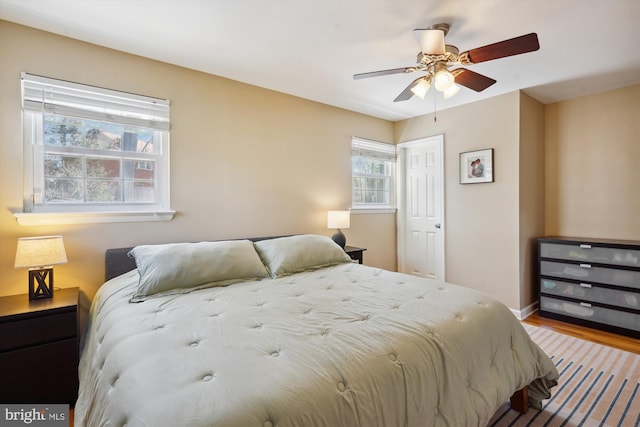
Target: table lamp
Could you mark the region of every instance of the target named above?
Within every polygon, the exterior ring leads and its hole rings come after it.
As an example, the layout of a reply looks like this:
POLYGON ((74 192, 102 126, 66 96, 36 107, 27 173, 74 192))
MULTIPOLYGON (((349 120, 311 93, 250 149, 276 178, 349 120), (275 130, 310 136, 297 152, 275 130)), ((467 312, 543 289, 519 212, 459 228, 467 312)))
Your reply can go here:
POLYGON ((62 236, 44 236, 42 237, 20 238, 19 237, 14 267, 17 268, 29 268, 29 300, 45 299, 53 297, 54 286, 53 270, 52 265, 68 263, 64 247, 62 236))
POLYGON ((327 222, 327 227, 333 229, 338 229, 332 237, 333 241, 339 245, 340 247, 344 249, 346 242, 346 236, 342 233, 341 229, 345 229, 350 227, 350 211, 328 211, 327 222))

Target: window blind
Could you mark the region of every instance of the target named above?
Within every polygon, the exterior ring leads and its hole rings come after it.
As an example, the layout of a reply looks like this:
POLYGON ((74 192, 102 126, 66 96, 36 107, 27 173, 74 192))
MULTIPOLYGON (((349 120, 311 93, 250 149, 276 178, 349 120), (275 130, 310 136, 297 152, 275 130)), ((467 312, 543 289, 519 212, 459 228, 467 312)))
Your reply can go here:
POLYGON ((168 131, 170 126, 169 117, 169 100, 155 98, 91 86, 82 85, 71 82, 22 73, 23 99, 23 109, 28 110, 101 121, 168 131))
POLYGON ((352 156, 363 156, 384 159, 384 160, 395 161, 396 157, 396 145, 385 143, 354 137, 352 139, 352 156))

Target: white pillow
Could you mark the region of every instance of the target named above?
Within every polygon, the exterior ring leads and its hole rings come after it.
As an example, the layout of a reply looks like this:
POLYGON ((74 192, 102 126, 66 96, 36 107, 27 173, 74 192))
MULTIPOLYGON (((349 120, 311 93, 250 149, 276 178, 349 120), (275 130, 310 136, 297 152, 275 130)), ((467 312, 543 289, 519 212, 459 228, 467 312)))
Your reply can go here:
POLYGON ((254 243, 257 251, 270 273, 271 277, 276 278, 304 271, 311 270, 347 262, 351 262, 351 258, 345 253, 343 249, 328 237, 319 235, 298 235, 259 241, 254 243))
POLYGON ((135 247, 127 254, 135 259, 140 278, 137 289, 130 302, 141 302, 152 296, 185 293, 208 287, 228 285, 234 283, 269 277, 266 268, 262 263, 251 241, 247 240, 168 244, 162 245, 144 245, 135 247))

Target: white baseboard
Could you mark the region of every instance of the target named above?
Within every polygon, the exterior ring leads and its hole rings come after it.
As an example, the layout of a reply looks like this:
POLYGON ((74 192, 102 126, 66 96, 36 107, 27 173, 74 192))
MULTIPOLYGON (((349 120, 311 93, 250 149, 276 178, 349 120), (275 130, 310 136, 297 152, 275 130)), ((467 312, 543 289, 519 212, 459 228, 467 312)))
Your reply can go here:
POLYGON ((538 310, 538 303, 537 301, 522 309, 524 310, 518 310, 512 309, 510 308, 511 312, 515 315, 518 320, 522 320, 524 319, 538 310))

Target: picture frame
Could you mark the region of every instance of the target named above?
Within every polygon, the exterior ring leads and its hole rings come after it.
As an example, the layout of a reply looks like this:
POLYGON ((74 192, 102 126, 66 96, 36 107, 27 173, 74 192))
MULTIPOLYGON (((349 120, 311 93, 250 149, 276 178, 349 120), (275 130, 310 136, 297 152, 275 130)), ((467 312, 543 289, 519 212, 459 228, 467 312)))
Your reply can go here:
POLYGON ((466 184, 487 183, 494 182, 493 149, 486 149, 464 152, 460 153, 459 164, 459 174, 460 184, 466 184))

